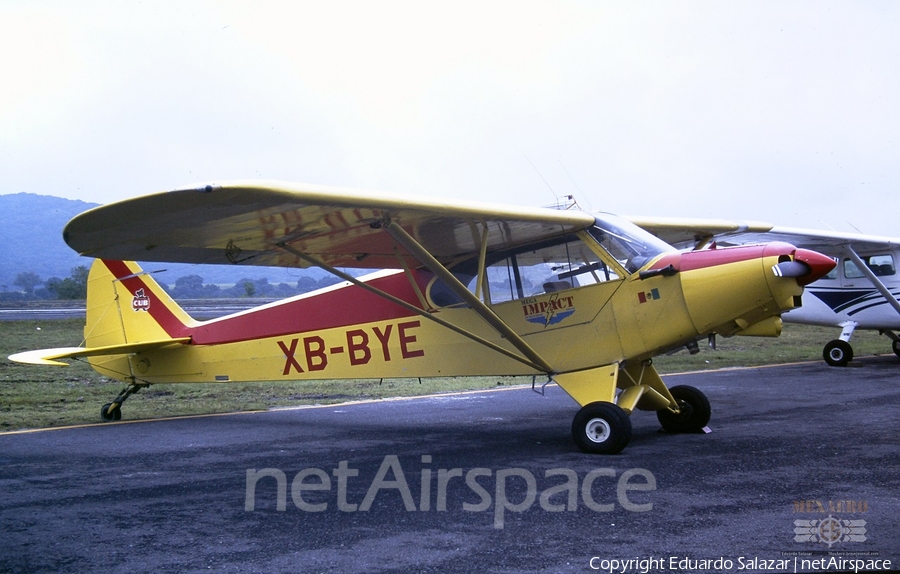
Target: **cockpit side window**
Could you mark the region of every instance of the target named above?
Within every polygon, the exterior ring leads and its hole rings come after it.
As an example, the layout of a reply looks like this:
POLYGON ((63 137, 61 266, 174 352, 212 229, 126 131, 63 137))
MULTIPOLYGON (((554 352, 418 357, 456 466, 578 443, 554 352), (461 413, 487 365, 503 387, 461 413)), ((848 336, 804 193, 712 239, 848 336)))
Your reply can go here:
MULTIPOLYGON (((896 272, 892 256, 889 253, 884 255, 875 255, 861 258, 875 276, 893 276, 896 272)), ((866 276, 851 259, 845 259, 843 264, 844 268, 844 275, 846 279, 858 279, 866 276)))
MULTIPOLYGON (((487 267, 490 301, 495 303, 523 298, 592 284, 618 278, 585 243, 575 236, 568 236, 555 242, 532 247, 527 250, 507 254, 487 267)), ((474 291, 476 281, 474 277, 469 284, 469 289, 474 291)))
MULTIPOLYGON (((676 251, 672 247, 632 223, 609 214, 598 215, 594 226, 576 234, 562 236, 527 246, 489 254, 486 263, 486 285, 481 296, 487 302, 498 303, 620 279, 639 270, 662 253, 676 251)), ((472 258, 458 264, 450 270, 473 293, 477 292, 478 259, 472 258)), ((436 281, 430 287, 429 296, 434 304, 442 307, 463 304, 460 299, 444 282, 436 281)))
MULTIPOLYGON (((576 235, 568 235, 523 248, 490 254, 486 265, 487 285, 483 299, 492 303, 497 303, 618 279, 618 275, 601 260, 597 253, 576 235)), ((455 266, 452 270, 455 276, 473 292, 477 292, 477 259, 470 259, 455 266)), ((429 295, 433 303, 439 306, 449 306, 461 303, 460 298, 441 281, 436 281, 430 288, 429 295)))

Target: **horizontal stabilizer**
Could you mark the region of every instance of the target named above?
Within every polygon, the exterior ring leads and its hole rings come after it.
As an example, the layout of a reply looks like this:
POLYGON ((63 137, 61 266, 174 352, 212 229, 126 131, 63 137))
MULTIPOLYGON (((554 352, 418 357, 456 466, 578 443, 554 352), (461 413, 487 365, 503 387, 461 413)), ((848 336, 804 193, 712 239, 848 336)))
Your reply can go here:
POLYGON ((129 354, 164 347, 176 344, 190 343, 190 337, 169 339, 126 344, 113 345, 93 348, 71 347, 28 351, 8 356, 9 360, 19 363, 41 365, 68 366, 68 364, 58 360, 96 356, 129 354))

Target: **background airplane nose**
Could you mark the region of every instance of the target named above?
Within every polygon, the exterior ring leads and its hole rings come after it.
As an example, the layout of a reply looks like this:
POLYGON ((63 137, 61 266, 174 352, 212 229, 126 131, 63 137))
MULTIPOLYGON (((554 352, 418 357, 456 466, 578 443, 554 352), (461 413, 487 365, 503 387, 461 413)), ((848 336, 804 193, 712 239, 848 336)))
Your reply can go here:
POLYGON ((802 286, 809 284, 823 277, 835 267, 836 263, 832 258, 815 251, 804 249, 796 249, 794 256, 795 261, 804 263, 809 267, 810 271, 806 274, 797 278, 798 283, 802 286))

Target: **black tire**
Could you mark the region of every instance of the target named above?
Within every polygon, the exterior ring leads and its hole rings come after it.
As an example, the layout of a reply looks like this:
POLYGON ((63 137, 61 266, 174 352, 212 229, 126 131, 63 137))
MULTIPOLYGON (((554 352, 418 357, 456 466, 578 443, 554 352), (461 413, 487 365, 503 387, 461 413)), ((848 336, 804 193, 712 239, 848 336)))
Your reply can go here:
POLYGON ((892 342, 892 349, 895 355, 900 356, 900 341, 894 340, 892 342))
POLYGON ((823 355, 825 362, 831 366, 845 367, 853 358, 853 350, 850 344, 842 340, 838 339, 831 341, 824 346, 823 355))
POLYGON ((121 420, 122 415, 120 406, 116 406, 116 408, 111 411, 109 410, 113 403, 106 403, 101 409, 101 419, 105 422, 112 422, 121 420))
POLYGON ((679 406, 680 413, 676 414, 667 409, 657 411, 658 420, 665 431, 673 433, 698 432, 708 424, 711 416, 711 408, 708 398, 701 391, 694 387, 686 385, 678 385, 669 389, 679 406))
POLYGON ((577 446, 584 452, 594 454, 614 454, 619 452, 629 443, 632 432, 632 427, 630 417, 623 409, 612 403, 600 401, 586 405, 580 409, 573 419, 572 434, 577 446))

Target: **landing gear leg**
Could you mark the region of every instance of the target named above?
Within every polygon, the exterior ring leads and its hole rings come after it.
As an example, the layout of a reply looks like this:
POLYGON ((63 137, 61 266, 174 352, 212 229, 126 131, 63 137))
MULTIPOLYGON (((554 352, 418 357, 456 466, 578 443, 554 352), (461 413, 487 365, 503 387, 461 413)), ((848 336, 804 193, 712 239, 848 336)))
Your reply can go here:
POLYGON ((631 413, 635 410, 655 411, 664 429, 670 432, 692 432, 702 430, 710 420, 710 403, 704 394, 693 387, 683 386, 667 388, 650 361, 624 365, 615 364, 584 371, 554 375, 554 380, 582 406, 572 422, 572 435, 577 446, 586 453, 611 454, 620 452, 629 442, 632 434, 631 413))
POLYGON ((149 385, 132 383, 120 392, 113 402, 105 404, 101 409, 101 419, 105 422, 121 421, 121 407, 127 398, 134 393, 149 385))

